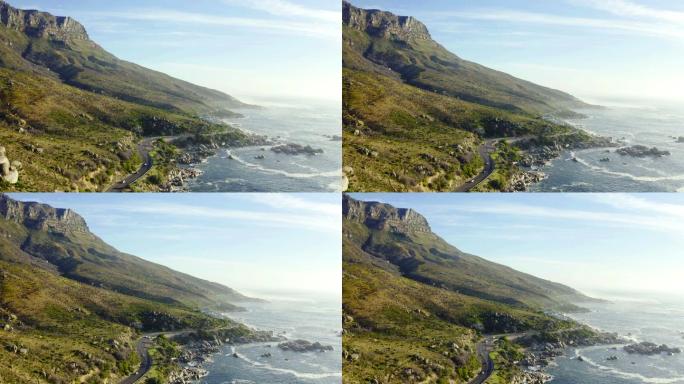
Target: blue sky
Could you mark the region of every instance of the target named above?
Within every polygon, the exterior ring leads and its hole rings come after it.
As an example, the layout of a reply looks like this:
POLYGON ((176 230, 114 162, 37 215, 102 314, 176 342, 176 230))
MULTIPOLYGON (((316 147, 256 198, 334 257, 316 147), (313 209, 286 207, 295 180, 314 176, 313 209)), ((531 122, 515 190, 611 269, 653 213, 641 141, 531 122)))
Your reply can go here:
POLYGON ((329 102, 340 100, 341 42, 341 13, 340 2, 336 0, 130 0, 109 1, 93 0, 10 0, 11 5, 21 8, 40 9, 54 14, 73 17, 85 25, 92 39, 119 57, 198 84, 218 89, 248 101, 264 102, 294 97, 323 99, 329 102))
POLYGON ((85 218, 92 232, 120 250, 198 277, 221 283, 245 293, 262 294, 314 293, 335 297, 341 297, 341 200, 338 194, 193 194, 10 194, 14 199, 44 202, 56 207, 73 209, 85 218))
POLYGON ((680 106, 684 99, 684 33, 684 2, 677 0, 488 0, 427 0, 418 2, 411 0, 354 0, 353 4, 366 8, 378 8, 416 17, 425 23, 436 40, 461 57, 542 84, 570 92, 588 101, 612 102, 642 101, 657 103, 676 100, 680 106))
POLYGON ((351 194, 354 198, 386 202, 398 207, 411 208, 426 216, 434 232, 459 249, 540 277, 567 284, 590 294, 604 295, 610 292, 667 292, 681 294, 684 290, 682 275, 684 268, 684 195, 677 194, 383 194, 351 194))

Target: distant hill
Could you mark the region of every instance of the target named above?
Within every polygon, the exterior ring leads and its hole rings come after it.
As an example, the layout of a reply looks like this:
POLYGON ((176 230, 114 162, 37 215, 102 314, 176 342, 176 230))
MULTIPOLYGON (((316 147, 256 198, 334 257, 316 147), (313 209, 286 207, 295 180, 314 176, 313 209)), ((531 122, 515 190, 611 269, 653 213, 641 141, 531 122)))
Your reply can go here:
MULTIPOLYGON (((589 141, 590 135, 559 123, 550 116, 581 116, 572 109, 590 107, 582 101, 566 93, 538 85, 460 58, 433 40, 426 26, 413 17, 396 15, 386 11, 361 9, 343 1, 343 91, 344 157, 350 191, 454 191, 480 172, 485 166, 481 145, 484 141, 505 138, 534 138, 534 145, 572 145, 589 141)), ((520 172, 516 165, 520 160, 520 152, 504 146, 491 151, 496 170, 481 190, 506 190, 514 176, 520 172)))
MULTIPOLYGON (((361 201, 345 196, 343 202, 343 241, 344 383, 360 383, 373 378, 388 383, 424 382, 435 383, 471 383, 482 367, 482 334, 534 334, 553 335, 562 339, 577 331, 591 337, 593 330, 547 314, 551 311, 558 310, 572 311, 581 309, 572 303, 592 300, 572 288, 532 276, 460 251, 433 233, 426 219, 412 209, 399 209, 387 204, 361 201)), ((492 382, 509 382, 516 371, 516 347, 505 343, 489 346, 497 360, 498 372, 492 382)))
POLYGON ((234 304, 250 299, 227 287, 190 276, 130 255, 120 253, 90 232, 84 219, 73 211, 36 203, 24 203, 0 194, 0 383, 60 383, 89 381, 94 382, 118 382, 138 369, 141 360, 135 349, 142 332, 164 332, 186 330, 203 330, 205 335, 211 335, 210 331, 221 329, 236 335, 249 336, 253 331, 237 323, 205 314, 199 309, 239 310, 234 304))

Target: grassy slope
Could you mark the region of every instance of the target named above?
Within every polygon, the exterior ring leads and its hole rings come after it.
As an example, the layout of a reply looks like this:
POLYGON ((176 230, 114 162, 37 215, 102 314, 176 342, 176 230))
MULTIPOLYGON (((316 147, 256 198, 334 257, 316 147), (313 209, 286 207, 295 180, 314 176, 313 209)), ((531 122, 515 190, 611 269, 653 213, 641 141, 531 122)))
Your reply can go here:
MULTIPOLYGON (((559 335, 574 330, 578 325, 546 315, 542 308, 577 308, 568 304, 567 300, 582 299, 582 295, 567 287, 539 279, 461 252, 433 235, 391 234, 387 231, 374 229, 354 219, 344 218, 343 223, 343 248, 344 374, 344 383, 364 383, 374 379, 389 383, 424 382, 429 383, 466 382, 481 369, 476 356, 476 345, 480 340, 481 332, 492 334, 538 331, 545 335, 559 335)), ((495 351, 498 370, 492 379, 504 382, 517 370, 511 362, 516 360, 518 347, 501 342, 495 351)), ((381 217, 394 207, 376 204, 371 210, 381 217)), ((587 328, 576 331, 592 334, 587 328)))
MULTIPOLYGON (((517 308, 460 294, 417 282, 372 264, 357 245, 345 240, 344 247, 343 309, 345 314, 345 334, 343 342, 347 357, 344 362, 344 383, 364 383, 373 377, 387 383, 420 382, 426 378, 430 382, 446 382, 449 378, 457 383, 465 383, 479 372, 480 364, 476 359, 476 343, 480 340, 479 333, 473 329, 474 323, 495 327, 487 322, 492 313, 505 314, 516 320, 519 332, 529 329, 557 330, 571 325, 551 318, 538 311, 517 308), (416 374, 413 381, 405 373, 408 368, 416 374), (350 358, 353 354, 359 355, 358 359, 350 358)), ((487 332, 497 332, 497 328, 490 328, 487 332)))
MULTIPOLYGON (((343 84, 344 154, 345 165, 354 168, 350 176, 350 191, 449 191, 479 172, 483 163, 476 151, 483 138, 531 135, 540 136, 554 136, 569 132, 570 128, 543 120, 540 114, 560 110, 579 101, 568 95, 531 84, 462 60, 432 41, 396 41, 376 37, 343 25, 343 84)), ((505 159, 498 164, 502 169, 501 174, 492 177, 502 183, 491 183, 491 189, 504 189, 511 173, 516 171, 512 160, 505 159)))
MULTIPOLYGON (((70 40, 66 42, 33 37, 0 24, 0 145, 7 147, 8 158, 22 162, 24 168, 20 173, 20 183, 14 186, 0 184, 0 191, 101 191, 142 165, 135 144, 142 135, 151 136, 198 132, 208 133, 226 131, 239 135, 238 131, 228 127, 205 122, 198 116, 216 113, 223 115, 231 114, 225 108, 246 106, 231 97, 216 91, 196 86, 118 59, 89 40, 70 40)), ((168 165, 155 169, 164 181, 168 172, 168 165)), ((146 184, 144 189, 155 190, 158 185, 146 184)))
POLYGON ((104 378, 126 376, 138 368, 139 360, 134 351, 137 335, 129 325, 136 321, 143 321, 147 313, 154 312, 163 313, 177 319, 180 327, 209 327, 228 326, 230 322, 210 318, 202 313, 179 306, 172 306, 127 296, 76 282, 33 267, 0 261, 0 323, 10 323, 13 329, 9 331, 0 330, 0 376, 8 383, 66 383, 92 376, 87 382, 101 382, 104 378), (12 347, 28 348, 28 355, 14 353, 12 347), (7 322, 10 315, 16 316, 16 320, 7 322), (115 339, 120 347, 112 346, 115 339))

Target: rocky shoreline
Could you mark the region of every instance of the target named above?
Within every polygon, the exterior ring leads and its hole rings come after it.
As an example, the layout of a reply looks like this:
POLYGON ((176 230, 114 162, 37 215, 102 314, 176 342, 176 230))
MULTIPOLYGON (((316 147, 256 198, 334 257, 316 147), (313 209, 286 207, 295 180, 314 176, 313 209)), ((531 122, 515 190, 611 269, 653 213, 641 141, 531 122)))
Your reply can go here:
POLYGON ((237 345, 258 342, 273 342, 282 341, 282 338, 274 336, 272 332, 264 331, 256 331, 248 336, 225 337, 219 333, 213 335, 205 334, 201 335, 198 333, 172 338, 172 340, 176 341, 181 345, 182 351, 177 362, 181 364, 181 369, 171 374, 168 379, 169 384, 189 384, 193 383, 209 374, 206 365, 213 362, 213 356, 221 352, 223 345, 237 345))
POLYGON ((599 345, 625 344, 627 340, 622 338, 615 333, 596 333, 588 336, 581 332, 570 332, 560 336, 555 340, 547 340, 537 335, 523 337, 517 342, 525 347, 524 357, 519 364, 522 371, 518 376, 518 380, 513 383, 524 384, 542 384, 552 380, 554 378, 544 371, 556 358, 565 355, 569 348, 585 347, 599 345))

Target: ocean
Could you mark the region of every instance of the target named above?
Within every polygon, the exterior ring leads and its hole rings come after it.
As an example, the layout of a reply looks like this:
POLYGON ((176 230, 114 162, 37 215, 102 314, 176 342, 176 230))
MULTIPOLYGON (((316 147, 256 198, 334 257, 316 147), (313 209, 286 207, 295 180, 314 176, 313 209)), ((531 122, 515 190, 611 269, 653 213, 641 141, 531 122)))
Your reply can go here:
POLYGON ((204 366, 210 373, 197 383, 205 384, 248 384, 252 383, 287 384, 299 383, 306 384, 340 384, 342 379, 341 343, 341 303, 337 300, 311 299, 302 297, 284 298, 272 298, 266 303, 250 303, 242 306, 246 308, 247 312, 226 313, 228 317, 259 330, 270 330, 291 340, 301 339, 333 346, 334 351, 303 353, 283 351, 277 347, 277 342, 251 344, 236 346, 225 346, 219 354, 213 356, 214 362, 204 366), (269 352, 272 357, 261 357, 269 352), (239 358, 232 357, 235 352, 239 358))
POLYGON ((643 145, 669 151, 672 155, 659 158, 634 158, 614 153, 613 147, 608 154, 605 149, 590 149, 564 153, 560 158, 554 160, 548 165, 540 169, 549 176, 546 180, 529 188, 533 192, 684 192, 684 143, 677 143, 673 137, 684 136, 684 105, 669 105, 665 106, 649 107, 630 105, 609 106, 603 109, 577 110, 588 118, 568 120, 568 123, 596 134, 624 140, 627 145, 643 145), (609 162, 599 160, 608 157, 609 162))
MULTIPOLYGON (((668 384, 684 384, 684 354, 669 356, 665 354, 654 356, 630 355, 623 351, 621 346, 595 346, 586 348, 570 349, 566 356, 558 358, 547 371, 555 377, 551 384, 635 384, 639 383, 668 384), (606 360, 611 356, 617 356, 619 360, 613 361, 606 360), (582 356, 583 362, 576 360, 576 356, 582 356)), ((576 320, 607 332, 615 332, 636 342, 647 341, 684 349, 684 298, 656 297, 639 296, 628 298, 620 297, 612 298, 610 304, 581 304, 592 311, 588 313, 576 314, 571 315, 576 320)))
POLYGON ((250 147, 226 150, 222 149, 219 153, 196 167, 204 171, 203 175, 189 183, 190 192, 339 192, 341 188, 341 141, 333 140, 333 136, 341 136, 341 121, 340 108, 337 103, 321 103, 305 107, 292 105, 269 105, 262 109, 237 109, 233 111, 243 114, 244 118, 225 119, 224 121, 245 131, 267 136, 280 142, 307 145, 325 151, 317 156, 275 154, 268 146, 250 147), (256 159, 262 155, 264 159, 256 159))

